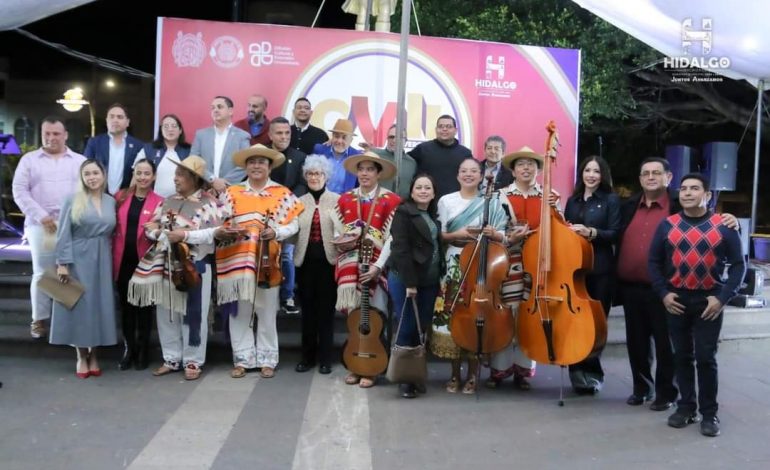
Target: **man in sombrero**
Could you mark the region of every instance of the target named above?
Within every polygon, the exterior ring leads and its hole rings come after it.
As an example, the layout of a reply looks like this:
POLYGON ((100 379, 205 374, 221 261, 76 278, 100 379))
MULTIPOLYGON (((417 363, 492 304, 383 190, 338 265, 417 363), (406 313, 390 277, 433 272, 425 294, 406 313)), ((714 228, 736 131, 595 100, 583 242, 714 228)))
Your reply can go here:
POLYGON ((217 278, 217 301, 229 317, 229 329, 234 365, 230 377, 239 378, 244 377, 247 370, 259 368, 261 378, 272 378, 279 360, 278 340, 276 318, 279 307, 279 283, 270 287, 258 285, 256 276, 259 250, 263 240, 285 240, 298 232, 297 216, 305 209, 301 201, 287 188, 270 179, 270 172, 284 163, 285 155, 260 143, 232 154, 234 165, 245 169, 247 179, 242 183, 229 186, 221 196, 221 218, 224 222, 223 229, 188 233, 188 240, 209 239, 215 237, 220 240, 216 252, 217 278), (254 314, 258 318, 256 341, 252 328, 254 314))
MULTIPOLYGON (((395 211, 401 200, 398 195, 380 186, 379 181, 393 178, 397 172, 394 164, 370 151, 347 158, 344 162, 344 167, 347 172, 356 175, 359 186, 341 195, 336 206, 337 217, 343 236, 348 235, 357 240, 337 245, 341 253, 337 260, 335 275, 338 286, 337 311, 350 312, 359 306, 361 300, 360 289, 365 285, 371 289, 370 304, 382 312, 386 312, 388 296, 385 268, 390 252, 390 229, 395 211), (373 242, 373 253, 370 266, 367 272, 360 272, 360 241, 365 239, 373 242)), ((348 385, 358 384, 362 389, 374 386, 374 377, 362 377, 350 372, 345 380, 348 385)))
POLYGON ((328 131, 331 133, 331 138, 328 143, 316 144, 313 149, 313 154, 323 155, 332 163, 333 169, 332 175, 327 182, 327 189, 338 194, 342 194, 347 191, 351 190, 356 185, 356 173, 346 170, 345 161, 355 155, 361 154, 361 151, 351 147, 355 126, 350 120, 344 119, 338 119, 333 128, 328 131))

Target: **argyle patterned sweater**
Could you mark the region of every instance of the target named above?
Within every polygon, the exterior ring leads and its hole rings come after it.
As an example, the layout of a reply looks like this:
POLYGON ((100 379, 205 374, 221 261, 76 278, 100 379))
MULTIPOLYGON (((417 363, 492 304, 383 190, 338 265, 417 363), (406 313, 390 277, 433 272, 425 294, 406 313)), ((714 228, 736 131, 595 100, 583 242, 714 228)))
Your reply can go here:
POLYGON ((648 267, 654 292, 662 299, 668 292, 699 294, 706 296, 716 296, 724 306, 736 294, 745 273, 745 264, 738 232, 721 224, 721 216, 710 212, 700 217, 694 218, 686 216, 683 211, 668 217, 658 226, 650 247, 648 267))

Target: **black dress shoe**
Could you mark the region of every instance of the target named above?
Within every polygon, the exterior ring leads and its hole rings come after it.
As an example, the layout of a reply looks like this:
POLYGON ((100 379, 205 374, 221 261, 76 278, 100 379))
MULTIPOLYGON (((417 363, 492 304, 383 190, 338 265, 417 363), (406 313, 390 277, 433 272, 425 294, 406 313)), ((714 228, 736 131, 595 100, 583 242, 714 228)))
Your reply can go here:
POLYGON ((633 406, 639 406, 645 403, 644 402, 652 400, 652 395, 641 395, 631 394, 626 401, 627 404, 633 406))
POLYGON ((418 395, 417 394, 415 387, 413 384, 400 384, 399 389, 400 389, 400 393, 402 398, 414 398, 418 395))
POLYGON ((132 348, 126 347, 123 355, 118 365, 119 370, 124 371, 130 369, 132 366, 134 353, 132 348))
POLYGON ((306 372, 313 368, 314 364, 309 362, 303 361, 302 361, 295 366, 295 371, 301 373, 306 372))
POLYGON ((650 410, 655 411, 664 411, 669 409, 673 407, 674 403, 669 401, 660 401, 656 400, 649 406, 650 410))
POLYGON ((331 373, 331 368, 329 365, 323 364, 319 366, 318 372, 325 375, 331 373))
POLYGON ((700 417, 694 412, 688 412, 677 410, 674 414, 670 415, 666 423, 671 427, 678 428, 683 428, 691 424, 696 423, 700 421, 700 417))
POLYGON ((710 437, 715 437, 720 435, 719 419, 715 416, 709 417, 703 419, 700 426, 700 431, 702 435, 710 437))

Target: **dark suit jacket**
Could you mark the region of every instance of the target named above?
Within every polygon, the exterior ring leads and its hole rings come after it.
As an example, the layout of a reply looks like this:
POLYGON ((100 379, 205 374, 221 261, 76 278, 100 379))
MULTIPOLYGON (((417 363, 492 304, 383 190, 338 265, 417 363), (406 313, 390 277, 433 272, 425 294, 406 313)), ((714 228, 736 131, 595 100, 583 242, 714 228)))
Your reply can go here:
MULTIPOLYGON (((395 213, 391 228, 392 241, 389 262, 396 272, 406 287, 414 287, 426 285, 425 280, 432 258, 434 246, 439 245, 440 227, 435 240, 431 236, 430 229, 414 203, 407 200, 398 206, 395 213)), ((440 264, 443 259, 439 250, 440 264)), ((439 228, 438 220, 434 218, 439 228)))
POLYGON ((285 163, 271 172, 270 178, 274 181, 287 187, 298 197, 307 193, 307 185, 303 175, 302 168, 305 161, 306 155, 301 151, 288 147, 282 152, 286 158, 285 163))
MULTIPOLYGON (((108 134, 104 133, 89 139, 84 152, 85 158, 95 159, 104 165, 106 171, 108 171, 109 165, 109 153, 110 139, 108 134)), ((141 151, 144 146, 144 142, 132 136, 127 134, 125 141, 126 145, 125 150, 123 174, 123 178, 120 187, 122 189, 128 187, 132 178, 133 168, 133 164, 137 154, 141 151)))
MULTIPOLYGON (((494 190, 499 190, 508 186, 513 183, 513 174, 511 170, 501 165, 501 167, 496 176, 494 182, 494 190)), ((482 161, 482 163, 486 169, 486 159, 482 161)))
POLYGON ((597 235, 595 239, 591 241, 594 251, 594 264, 592 272, 598 274, 603 274, 613 272, 615 263, 614 258, 613 247, 619 236, 621 225, 620 209, 621 203, 617 194, 597 190, 591 198, 581 203, 584 194, 573 195, 567 200, 564 215, 565 219, 571 223, 579 223, 596 229, 597 235))

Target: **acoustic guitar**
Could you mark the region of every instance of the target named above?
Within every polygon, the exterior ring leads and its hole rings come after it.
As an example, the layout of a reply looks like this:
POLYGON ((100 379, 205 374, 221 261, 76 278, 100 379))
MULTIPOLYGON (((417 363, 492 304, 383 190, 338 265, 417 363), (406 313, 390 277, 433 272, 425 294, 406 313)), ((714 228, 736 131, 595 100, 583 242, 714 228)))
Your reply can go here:
MULTIPOLYGON (((352 311, 347 318, 348 338, 343 347, 342 361, 346 369, 360 376, 369 377, 377 376, 386 370, 388 363, 388 356, 381 338, 384 325, 384 314, 370 305, 370 291, 368 283, 362 286, 360 307, 352 311)), ((360 250, 360 272, 367 273, 373 252, 372 240, 362 240, 360 250)))

